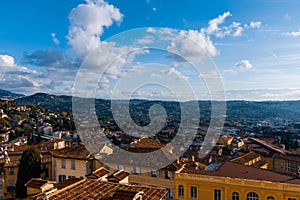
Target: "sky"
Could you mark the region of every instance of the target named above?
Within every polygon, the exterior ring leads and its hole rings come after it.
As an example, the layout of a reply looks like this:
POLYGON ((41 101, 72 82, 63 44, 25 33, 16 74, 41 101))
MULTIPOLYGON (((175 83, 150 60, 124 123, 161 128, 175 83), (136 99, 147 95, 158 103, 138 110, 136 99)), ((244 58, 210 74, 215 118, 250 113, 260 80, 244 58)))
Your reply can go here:
POLYGON ((253 100, 257 101, 272 100, 300 100, 300 24, 299 1, 295 0, 206 0, 174 1, 160 0, 59 0, 17 0, 15 1, 2 1, 0 8, 0 88, 11 91, 28 95, 40 92, 69 95, 94 96, 101 98, 116 98, 177 99, 181 100, 200 99, 253 100))

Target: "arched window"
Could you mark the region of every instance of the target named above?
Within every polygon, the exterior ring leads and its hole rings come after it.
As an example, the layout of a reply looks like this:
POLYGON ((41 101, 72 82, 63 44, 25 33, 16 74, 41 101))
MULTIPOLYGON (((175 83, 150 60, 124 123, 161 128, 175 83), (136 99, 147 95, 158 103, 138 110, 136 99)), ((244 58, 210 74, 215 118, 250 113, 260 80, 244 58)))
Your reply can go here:
POLYGON ((247 194, 247 200, 259 200, 259 198, 257 194, 258 193, 252 192, 251 192, 247 194))
POLYGON ((232 200, 239 200, 239 193, 235 192, 233 192, 232 195, 232 200))
POLYGON ((268 195, 267 200, 274 200, 276 199, 272 196, 269 196, 268 195))
POLYGON ((184 189, 183 185, 179 185, 178 188, 178 195, 179 197, 183 197, 184 195, 184 189))

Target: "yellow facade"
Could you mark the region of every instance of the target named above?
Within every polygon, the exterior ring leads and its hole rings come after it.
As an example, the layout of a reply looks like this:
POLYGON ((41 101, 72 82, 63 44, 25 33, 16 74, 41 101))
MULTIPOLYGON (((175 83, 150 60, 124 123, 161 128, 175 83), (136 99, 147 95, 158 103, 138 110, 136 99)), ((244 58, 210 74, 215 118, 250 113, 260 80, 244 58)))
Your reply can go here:
POLYGON ((268 200, 268 197, 272 197, 276 200, 300 200, 300 185, 283 183, 277 183, 265 181, 243 179, 213 176, 194 174, 180 173, 176 173, 174 178, 175 184, 175 199, 180 200, 193 200, 197 199, 210 200, 262 200, 268 200), (195 187, 197 191, 196 192, 196 197, 191 197, 191 187, 195 187), (246 196, 255 193, 258 195, 258 199, 252 198, 246 196), (183 189, 183 196, 179 196, 179 188, 183 189), (238 194, 239 198, 237 199, 233 198, 233 193, 238 194), (215 195, 220 191, 220 199, 216 198, 215 195))
POLYGON ((53 176, 52 180, 54 180, 58 182, 62 182, 62 181, 73 177, 74 178, 83 178, 88 174, 92 172, 93 166, 92 160, 86 160, 67 158, 60 158, 52 157, 52 172, 53 176))

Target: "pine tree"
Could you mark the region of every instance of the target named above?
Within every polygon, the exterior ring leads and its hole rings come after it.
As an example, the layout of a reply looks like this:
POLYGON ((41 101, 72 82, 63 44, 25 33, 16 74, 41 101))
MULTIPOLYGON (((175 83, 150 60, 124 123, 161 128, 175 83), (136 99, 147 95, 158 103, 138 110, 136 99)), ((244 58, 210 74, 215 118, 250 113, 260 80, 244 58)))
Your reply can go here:
POLYGON ((40 178, 41 170, 41 162, 40 153, 31 146, 24 151, 22 156, 21 159, 17 176, 16 190, 16 194, 17 198, 23 198, 27 197, 27 190, 25 186, 24 185, 32 178, 40 178))

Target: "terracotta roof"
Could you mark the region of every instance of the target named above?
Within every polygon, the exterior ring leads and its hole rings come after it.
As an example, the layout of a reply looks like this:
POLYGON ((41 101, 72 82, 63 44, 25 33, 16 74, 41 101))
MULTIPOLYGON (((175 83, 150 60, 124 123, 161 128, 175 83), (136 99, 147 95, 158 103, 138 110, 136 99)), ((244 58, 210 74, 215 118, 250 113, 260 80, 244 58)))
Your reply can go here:
POLYGON ((130 174, 130 173, 123 171, 119 171, 115 173, 114 172, 114 177, 119 178, 117 179, 121 180, 129 176, 130 174))
POLYGON ((147 138, 140 138, 140 139, 135 141, 130 144, 134 145, 137 148, 155 149, 160 149, 164 147, 166 145, 161 143, 160 143, 153 139, 147 138))
MULTIPOLYGON (((64 189, 58 190, 48 195, 48 200, 72 200, 91 199, 95 200, 114 199, 113 197, 114 195, 119 196, 120 190, 123 195, 127 190, 129 194, 140 192, 144 192, 143 200, 158 200, 162 198, 166 193, 166 189, 162 188, 145 187, 137 186, 131 186, 114 183, 109 182, 105 182, 93 179, 85 179, 75 184, 71 185, 64 189)), ((40 195, 37 199, 43 199, 40 195)))
POLYGON ((290 176, 281 174, 271 171, 263 169, 245 165, 229 161, 223 163, 216 171, 201 170, 187 169, 183 168, 180 172, 181 173, 196 174, 212 176, 218 176, 223 177, 236 178, 254 180, 261 180, 275 182, 291 183, 296 184, 300 184, 300 179, 290 176))
POLYGON ((37 179, 33 179, 35 178, 32 179, 25 184, 25 186, 33 188, 41 189, 40 188, 45 184, 49 182, 47 180, 37 179))
POLYGON ((110 172, 108 170, 102 167, 92 172, 92 174, 99 178, 100 178, 108 174, 110 172))
POLYGON ((132 200, 139 192, 136 191, 116 190, 113 195, 112 198, 114 200, 132 200))
MULTIPOLYGON (((265 141, 261 140, 257 138, 252 138, 250 137, 245 139, 246 143, 249 147, 251 147, 251 143, 255 143, 255 145, 259 145, 258 148, 259 149, 251 149, 256 151, 258 151, 257 150, 261 152, 261 148, 263 147, 267 154, 268 153, 277 153, 285 155, 285 154, 289 154, 290 152, 279 147, 275 145, 268 143, 265 141)), ((255 148, 253 145, 252 148, 255 148)))
POLYGON ((76 146, 68 147, 61 149, 51 150, 50 153, 53 157, 65 158, 70 159, 78 159, 83 160, 87 159, 90 154, 90 152, 86 149, 84 145, 78 145, 76 146))

